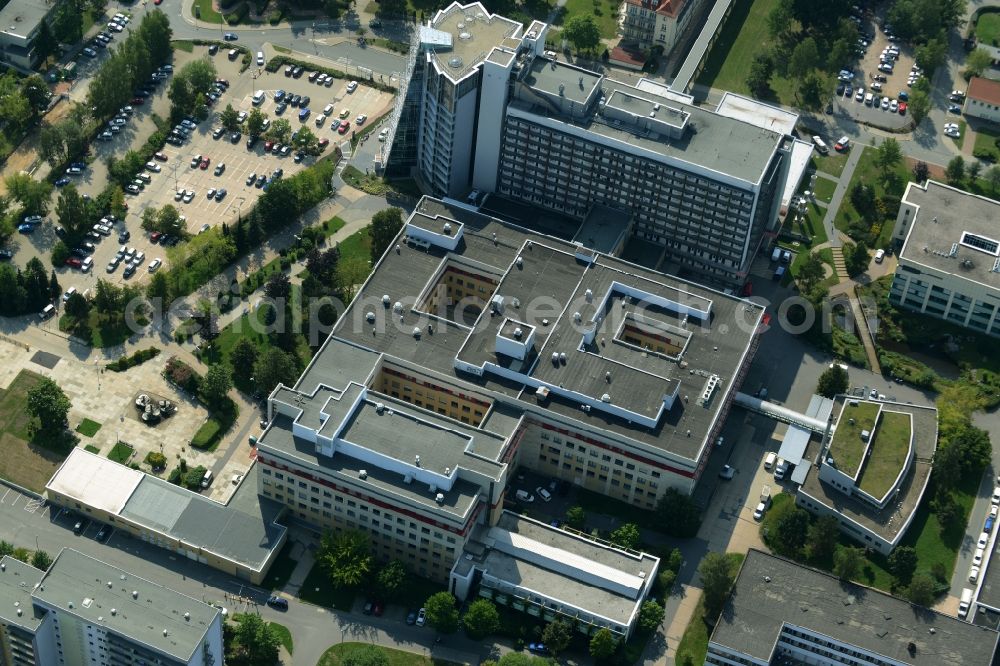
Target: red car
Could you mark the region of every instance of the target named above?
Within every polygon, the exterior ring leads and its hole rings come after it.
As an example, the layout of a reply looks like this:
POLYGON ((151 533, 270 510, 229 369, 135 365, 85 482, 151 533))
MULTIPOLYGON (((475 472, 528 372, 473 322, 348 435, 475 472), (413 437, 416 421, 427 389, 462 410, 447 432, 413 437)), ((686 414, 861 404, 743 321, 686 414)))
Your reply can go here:
POLYGON ((271 152, 271 151, 274 145, 272 141, 266 141, 264 145, 264 148, 265 152, 271 152))
POLYGON ((338 133, 342 135, 346 133, 350 127, 350 122, 344 119, 341 123, 338 129, 338 133))
POLYGON ((318 144, 321 149, 323 149, 330 144, 328 137, 324 137, 319 140, 318 144))
POLYGON ((164 163, 168 159, 166 154, 162 152, 157 152, 155 153, 154 154, 154 158, 160 161, 164 161, 164 163))
POLYGON ((210 162, 210 158, 205 157, 201 162, 199 166, 200 170, 206 170, 208 167, 210 162))
POLYGON ((76 269, 80 269, 82 265, 82 261, 78 258, 74 257, 70 257, 65 260, 65 265, 76 269))
POLYGON ((150 241, 153 243, 157 243, 161 237, 162 233, 157 231, 150 233, 150 241))
POLYGON ((145 98, 141 97, 136 97, 131 100, 131 104, 135 106, 142 105, 146 102, 145 98))
POLYGON ((900 115, 904 115, 906 114, 907 106, 906 102, 899 102, 898 107, 898 111, 900 115))

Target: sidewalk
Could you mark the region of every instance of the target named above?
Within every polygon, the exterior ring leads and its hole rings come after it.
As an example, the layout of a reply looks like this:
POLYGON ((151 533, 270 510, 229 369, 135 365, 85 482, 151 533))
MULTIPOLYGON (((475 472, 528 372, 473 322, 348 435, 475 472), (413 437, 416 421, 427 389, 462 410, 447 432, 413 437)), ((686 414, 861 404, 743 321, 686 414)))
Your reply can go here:
POLYGON ((831 248, 843 245, 839 234, 835 227, 834 222, 855 170, 861 158, 862 150, 852 149, 839 181, 826 211, 823 222, 831 248))

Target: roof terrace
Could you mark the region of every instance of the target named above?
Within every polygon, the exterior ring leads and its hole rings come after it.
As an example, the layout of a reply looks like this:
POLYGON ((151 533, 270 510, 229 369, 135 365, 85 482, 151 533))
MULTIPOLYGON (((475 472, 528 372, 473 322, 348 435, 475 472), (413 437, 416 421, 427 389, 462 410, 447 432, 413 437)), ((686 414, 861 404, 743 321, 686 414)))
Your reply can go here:
POLYGON ((877 421, 870 445, 870 453, 862 469, 858 482, 860 489, 878 499, 884 497, 891 488, 905 465, 911 439, 911 423, 910 416, 904 413, 887 411, 883 409, 877 421))
POLYGON ((835 467, 846 475, 856 479, 870 442, 880 408, 879 404, 865 401, 849 400, 845 404, 838 421, 829 451, 829 456, 833 458, 835 467))

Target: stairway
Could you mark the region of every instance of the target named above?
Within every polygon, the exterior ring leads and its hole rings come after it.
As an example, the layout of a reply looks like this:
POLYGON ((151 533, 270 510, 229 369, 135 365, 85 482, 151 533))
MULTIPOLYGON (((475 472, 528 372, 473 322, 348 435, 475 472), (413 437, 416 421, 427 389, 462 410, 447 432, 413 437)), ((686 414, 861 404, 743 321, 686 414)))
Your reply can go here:
POLYGON ((832 247, 831 249, 834 266, 837 274, 840 279, 845 279, 848 275, 842 247, 832 247))

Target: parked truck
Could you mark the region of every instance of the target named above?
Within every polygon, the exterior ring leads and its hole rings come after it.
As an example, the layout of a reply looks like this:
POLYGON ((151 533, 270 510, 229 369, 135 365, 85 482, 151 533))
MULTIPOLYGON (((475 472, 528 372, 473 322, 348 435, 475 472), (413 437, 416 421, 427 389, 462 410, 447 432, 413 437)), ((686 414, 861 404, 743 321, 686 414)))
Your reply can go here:
POLYGON ((770 485, 765 484, 762 489, 759 501, 764 504, 766 508, 770 507, 772 498, 770 485))

